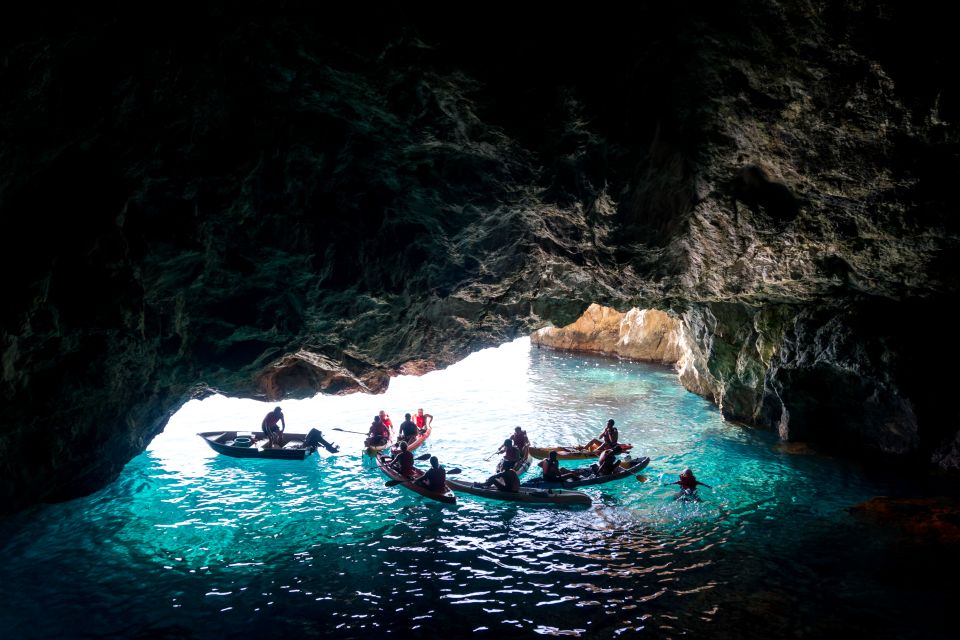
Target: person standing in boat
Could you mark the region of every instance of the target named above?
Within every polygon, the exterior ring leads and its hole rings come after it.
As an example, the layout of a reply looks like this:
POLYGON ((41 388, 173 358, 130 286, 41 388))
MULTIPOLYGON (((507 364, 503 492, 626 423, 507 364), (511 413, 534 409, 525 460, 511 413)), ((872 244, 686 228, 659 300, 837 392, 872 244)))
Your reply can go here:
POLYGON ((443 491, 446 483, 446 471, 439 463, 437 456, 431 456, 430 461, 431 467, 415 482, 435 492, 443 491))
POLYGON ((429 414, 425 414, 423 408, 419 408, 413 418, 420 433, 422 434, 428 425, 432 426, 433 415, 429 414))
POLYGON ((389 440, 390 434, 389 428, 383 422, 381 416, 377 415, 374 418, 369 430, 367 438, 364 443, 366 447, 386 445, 389 440))
POLYGON ((604 429, 598 437, 588 442, 585 448, 594 451, 600 451, 613 448, 618 442, 618 431, 615 426, 615 420, 609 419, 604 429))
POLYGON ((695 477, 691 469, 687 467, 679 477, 679 480, 670 484, 680 485, 681 491, 675 494, 673 498, 675 501, 684 498, 691 499, 699 501, 700 499, 697 493, 697 487, 701 485, 713 489, 710 485, 698 481, 695 477))
POLYGON ((407 442, 400 442, 400 453, 395 456, 391 461, 389 465, 398 471, 403 477, 410 478, 413 476, 414 464, 414 457, 411 451, 407 451, 407 442))
POLYGON ((497 451, 497 453, 503 453, 504 457, 500 462, 497 467, 498 472, 502 472, 509 469, 513 469, 520 460, 520 450, 514 446, 512 439, 506 439, 501 447, 497 451))
POLYGON ((495 486, 498 490, 506 492, 517 493, 520 491, 520 480, 518 475, 513 468, 509 468, 490 477, 483 483, 476 483, 476 486, 484 488, 486 487, 495 486))
POLYGON ((282 434, 285 429, 285 419, 280 406, 277 406, 274 410, 268 413, 264 418, 261 425, 262 430, 269 440, 269 447, 282 447, 282 434))
POLYGON ((410 443, 416 438, 419 432, 415 423, 411 419, 411 414, 406 413, 404 422, 401 423, 399 430, 398 442, 403 442, 410 443))

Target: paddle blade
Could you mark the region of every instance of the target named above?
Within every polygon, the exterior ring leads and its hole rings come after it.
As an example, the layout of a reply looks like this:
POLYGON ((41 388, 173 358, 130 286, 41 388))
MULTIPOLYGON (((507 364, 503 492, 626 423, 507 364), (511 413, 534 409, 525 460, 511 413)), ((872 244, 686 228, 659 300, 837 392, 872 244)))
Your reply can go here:
POLYGON ((646 482, 650 479, 646 476, 641 474, 637 475, 636 474, 636 479, 640 482, 646 482))
POLYGON ((460 473, 463 471, 459 468, 454 468, 446 471, 446 475, 455 475, 460 473))
POLYGON ((426 453, 414 458, 418 461, 426 461, 430 459, 431 455, 432 454, 426 453))
POLYGON ((386 488, 387 487, 392 487, 402 483, 403 482, 405 482, 401 480, 390 480, 385 483, 386 488))

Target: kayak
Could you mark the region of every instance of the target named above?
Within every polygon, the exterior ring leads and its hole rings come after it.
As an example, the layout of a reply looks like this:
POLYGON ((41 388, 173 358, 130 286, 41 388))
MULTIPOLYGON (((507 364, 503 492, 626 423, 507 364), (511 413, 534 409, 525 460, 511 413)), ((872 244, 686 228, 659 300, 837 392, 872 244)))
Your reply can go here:
POLYGON ((384 456, 378 455, 376 460, 381 471, 393 480, 400 480, 405 481, 398 485, 432 499, 445 503, 452 504, 456 502, 455 495, 448 485, 441 491, 433 491, 428 488, 413 482, 418 479, 424 474, 423 470, 414 467, 411 478, 406 478, 390 466, 384 456))
POLYGON ((589 505, 593 502, 588 495, 581 492, 564 489, 537 489, 522 487, 518 493, 502 491, 495 488, 485 488, 476 483, 447 479, 448 487, 467 493, 479 496, 498 500, 544 504, 573 505, 589 505))
MULTIPOLYGON (((573 447, 530 447, 529 452, 532 457, 539 459, 544 459, 548 457, 551 451, 556 451, 558 459, 563 460, 568 460, 589 459, 598 458, 602 451, 588 450, 583 444, 573 447)), ((619 444, 622 451, 625 452, 632 448, 633 444, 624 444, 619 444)))
POLYGON ((631 461, 629 468, 619 465, 611 474, 599 476, 594 475, 589 467, 579 469, 583 474, 580 479, 562 481, 546 481, 541 477, 531 479, 521 483, 522 487, 538 488, 542 489, 560 487, 571 488, 604 483, 626 478, 638 472, 647 466, 651 460, 648 456, 631 461))
POLYGON ((391 446, 391 443, 393 439, 393 430, 391 427, 389 430, 389 434, 386 441, 383 445, 368 446, 364 449, 364 453, 369 456, 375 456, 382 452, 386 448, 391 446))
MULTIPOLYGON (((417 436, 412 442, 408 443, 407 451, 411 452, 423 445, 430 436, 432 432, 432 425, 427 425, 417 436)), ((399 447, 395 443, 391 451, 394 456, 400 453, 399 447)))

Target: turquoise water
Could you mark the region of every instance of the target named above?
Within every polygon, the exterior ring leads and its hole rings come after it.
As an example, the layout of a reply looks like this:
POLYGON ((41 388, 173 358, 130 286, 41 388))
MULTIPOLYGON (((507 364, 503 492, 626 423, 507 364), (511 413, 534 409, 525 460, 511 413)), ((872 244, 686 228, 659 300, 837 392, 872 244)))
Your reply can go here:
POLYGON ((272 405, 216 397, 187 404, 143 454, 130 462, 116 483, 85 499, 37 508, 1 522, 0 638, 328 638, 405 637, 442 631, 447 637, 733 637, 948 637, 947 592, 923 581, 928 570, 944 566, 942 556, 905 546, 895 533, 858 520, 846 510, 867 498, 915 491, 895 469, 869 470, 835 458, 782 453, 774 436, 725 423, 711 404, 681 388, 668 368, 538 350, 523 339, 418 378, 395 378, 387 395, 327 397, 281 403, 292 433, 318 427, 342 452, 312 456, 302 462, 239 460, 217 455, 195 434, 200 431, 255 428, 272 405), (386 409, 396 424, 419 406, 435 416, 433 437, 423 449, 472 480, 491 474, 498 458, 490 456, 517 425, 524 425, 535 445, 580 443, 599 433, 608 417, 616 418, 622 441, 635 443, 634 455, 651 456, 645 482, 634 479, 583 489, 595 499, 589 508, 532 507, 460 495, 456 506, 444 506, 399 487, 384 488, 385 476, 359 454, 363 437, 333 429, 365 431, 376 411, 386 409), (687 466, 714 489, 701 489, 702 503, 673 503, 670 483, 687 466))

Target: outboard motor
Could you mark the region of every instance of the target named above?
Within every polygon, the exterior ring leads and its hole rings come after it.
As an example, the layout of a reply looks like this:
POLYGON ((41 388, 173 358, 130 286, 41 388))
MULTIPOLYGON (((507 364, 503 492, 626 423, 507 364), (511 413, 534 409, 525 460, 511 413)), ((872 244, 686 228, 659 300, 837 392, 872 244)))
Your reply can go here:
POLYGON ((304 442, 304 446, 308 448, 317 448, 318 446, 322 446, 331 453, 336 453, 340 450, 337 445, 327 442, 323 437, 321 432, 317 429, 311 429, 307 435, 304 442))

